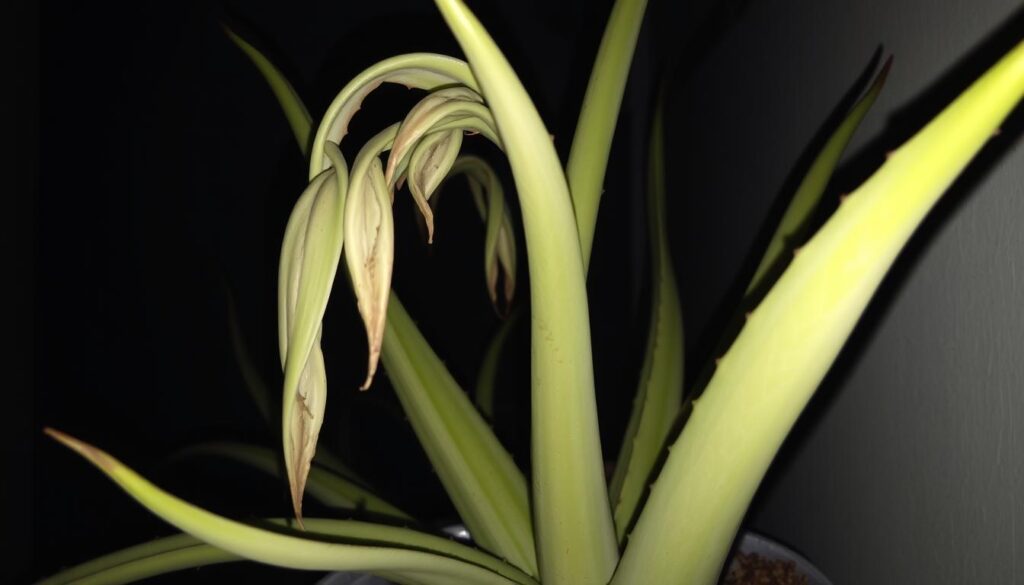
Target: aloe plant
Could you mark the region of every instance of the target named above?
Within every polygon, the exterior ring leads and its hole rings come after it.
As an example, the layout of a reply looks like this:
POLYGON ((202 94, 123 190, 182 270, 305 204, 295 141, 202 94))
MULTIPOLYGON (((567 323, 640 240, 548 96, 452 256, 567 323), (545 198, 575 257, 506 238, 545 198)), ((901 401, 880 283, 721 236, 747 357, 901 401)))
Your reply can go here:
MULTIPOLYGON (((662 119, 667 103, 663 89, 652 114, 648 201, 653 287, 650 329, 634 407, 610 483, 604 477, 595 401, 586 276, 613 131, 646 1, 616 1, 586 91, 568 164, 563 168, 544 124, 518 78, 484 28, 461 0, 435 0, 467 60, 432 54, 401 55, 376 64, 345 85, 315 128, 307 109, 277 68, 239 36, 229 33, 268 79, 310 164, 307 186, 295 204, 282 246, 279 280, 279 344, 283 382, 282 445, 294 516, 272 529, 232 521, 170 495, 97 448, 53 429, 46 432, 92 462, 142 505, 186 534, 116 553, 52 577, 46 583, 118 583, 184 567, 243 559, 298 569, 367 571, 401 583, 628 585, 638 583, 714 584, 745 512, 779 447, 837 355, 900 250, 937 200, 1024 95, 1024 43, 1019 44, 890 157, 816 232, 797 242, 854 130, 882 88, 888 65, 822 149, 780 224, 747 290, 745 322, 699 393, 683 387, 683 325, 667 238, 662 119), (511 302, 516 269, 514 229, 500 180, 485 160, 458 156, 468 134, 495 143, 508 157, 519 201, 530 281, 532 455, 529 482, 390 289, 395 229, 390 210, 397 190, 407 184, 430 232, 433 228, 431 199, 448 175, 465 175, 487 228, 485 279, 492 301, 499 304, 497 282, 503 274, 503 303, 511 302), (336 282, 347 282, 355 293, 368 344, 367 389, 382 362, 414 430, 478 547, 472 547, 409 528, 302 517, 305 487, 371 502, 381 511, 401 518, 404 513, 348 484, 338 484, 312 467, 327 394, 322 318, 336 282), (341 148, 349 123, 365 98, 382 83, 396 83, 426 91, 420 103, 369 140, 348 163, 341 148)), ((481 381, 483 407, 490 412, 495 357, 490 356, 481 381)), ((267 455, 237 450, 258 465, 267 455)))

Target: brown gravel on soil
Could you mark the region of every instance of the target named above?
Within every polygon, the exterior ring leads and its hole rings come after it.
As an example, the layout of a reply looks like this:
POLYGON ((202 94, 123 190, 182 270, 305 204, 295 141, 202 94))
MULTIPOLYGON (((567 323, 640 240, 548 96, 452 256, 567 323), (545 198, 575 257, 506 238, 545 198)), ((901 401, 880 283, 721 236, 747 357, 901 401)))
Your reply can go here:
POLYGON ((735 556, 736 563, 727 575, 723 585, 808 585, 808 579, 806 575, 798 572, 793 561, 768 559, 755 553, 748 554, 740 553, 735 556))

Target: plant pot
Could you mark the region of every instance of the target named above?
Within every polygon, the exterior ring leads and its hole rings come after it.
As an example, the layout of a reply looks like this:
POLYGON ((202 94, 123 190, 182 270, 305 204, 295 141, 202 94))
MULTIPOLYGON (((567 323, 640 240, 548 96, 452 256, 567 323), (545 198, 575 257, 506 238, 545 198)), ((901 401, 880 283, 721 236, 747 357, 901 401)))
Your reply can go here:
POLYGON ((831 581, 818 569, 800 554, 785 546, 765 536, 746 530, 741 538, 730 563, 730 570, 739 563, 737 556, 743 554, 755 554, 765 559, 792 562, 797 572, 807 576, 807 585, 832 585, 831 581))
MULTIPOLYGON (((736 558, 738 554, 755 554, 766 559, 792 562, 799 573, 807 576, 807 585, 833 585, 829 579, 803 556, 789 548, 765 536, 747 530, 742 536, 732 558, 730 569, 738 562, 736 558)), ((319 581, 316 585, 392 585, 391 583, 379 577, 358 573, 338 572, 329 574, 319 581)), ((450 526, 442 531, 460 540, 468 540, 468 533, 460 526, 450 526)))

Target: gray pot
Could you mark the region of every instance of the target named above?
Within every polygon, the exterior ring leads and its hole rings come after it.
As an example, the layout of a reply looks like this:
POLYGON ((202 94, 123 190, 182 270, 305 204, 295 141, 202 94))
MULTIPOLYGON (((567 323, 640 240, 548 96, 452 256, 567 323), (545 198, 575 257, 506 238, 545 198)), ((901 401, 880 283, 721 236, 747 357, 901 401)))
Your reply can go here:
POLYGON ((750 554, 755 553, 766 558, 776 560, 788 560, 794 562, 798 571, 808 576, 809 585, 832 585, 832 582, 804 557, 791 549, 771 539, 753 532, 747 531, 743 535, 737 548, 739 552, 750 554))
MULTIPOLYGON (((769 559, 793 561, 799 571, 808 576, 809 585, 833 585, 830 581, 813 565, 802 556, 791 549, 762 535, 748 531, 742 535, 737 551, 749 554, 754 553, 769 559)), ((392 585, 391 583, 378 577, 357 573, 339 573, 330 574, 323 578, 317 585, 392 585)), ((460 526, 447 527, 444 532, 460 539, 468 539, 468 533, 460 526)))

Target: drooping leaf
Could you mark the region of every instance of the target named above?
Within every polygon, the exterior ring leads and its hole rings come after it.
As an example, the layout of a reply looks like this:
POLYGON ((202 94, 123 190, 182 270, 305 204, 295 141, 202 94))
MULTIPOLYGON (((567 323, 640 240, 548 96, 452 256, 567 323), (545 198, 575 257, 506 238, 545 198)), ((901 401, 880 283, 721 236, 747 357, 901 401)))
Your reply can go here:
POLYGON ((311 570, 380 572, 391 573, 429 584, 462 583, 469 585, 535 585, 535 581, 519 571, 481 552, 441 537, 433 536, 402 528, 350 521, 309 522, 308 530, 302 533, 287 529, 271 530, 248 525, 219 516, 190 504, 160 489, 103 451, 53 429, 46 429, 48 434, 87 459, 137 501, 162 519, 197 538, 218 548, 251 560, 288 568, 311 570))
POLYGON ((690 417, 673 447, 631 535, 612 585, 686 580, 694 585, 710 585, 716 581, 741 519, 776 452, 838 354, 896 256, 935 203, 1024 95, 1024 42, 1020 43, 910 140, 896 150, 875 174, 847 198, 824 226, 803 247, 749 318, 719 365, 702 396, 693 402, 690 417))
POLYGON ((401 124, 388 160, 385 175, 389 186, 394 186, 397 175, 396 171, 399 162, 406 157, 421 138, 433 129, 439 121, 475 116, 494 124, 483 103, 483 98, 476 92, 466 87, 457 86, 439 89, 427 95, 410 110, 401 124), (466 109, 475 106, 473 110, 466 109))
POLYGON ((328 108, 317 130, 311 151, 309 180, 311 180, 331 164, 325 153, 326 143, 331 142, 340 145, 348 130, 348 124, 367 95, 383 83, 393 83, 430 91, 443 86, 460 85, 476 90, 477 84, 466 63, 448 56, 426 53, 414 53, 389 58, 368 68, 347 84, 337 95, 328 108))
POLYGON ((390 147, 398 128, 396 123, 371 139, 360 152, 353 167, 351 189, 345 210, 345 227, 347 242, 346 263, 368 339, 368 365, 366 379, 360 388, 364 390, 370 386, 378 364, 384 332, 394 257, 394 225, 391 206, 392 196, 384 178, 383 167, 378 155, 390 147))
MULTIPOLYGON (((403 402, 417 435, 476 542, 534 575, 537 570, 526 482, 510 456, 466 398, 464 393, 410 319, 403 319, 395 328, 402 343, 384 345, 382 353, 402 363, 416 362, 430 364, 425 370, 402 369, 400 374, 392 374, 391 381, 403 402), (486 518, 501 517, 503 521, 487 524, 486 518), (415 348, 415 356, 408 354, 409 343, 415 348), (476 489, 477 484, 490 487, 476 489), (442 408, 454 404, 458 408, 442 408)), ((469 88, 476 86, 465 63, 450 58, 433 55, 406 55, 374 66, 343 90, 332 106, 332 129, 344 128, 361 101, 376 82, 396 71, 391 80, 428 90, 461 78, 469 88), (436 73, 449 68, 449 73, 436 73)), ((433 131, 460 129, 481 134, 498 143, 497 136, 477 118, 466 118, 451 122, 441 122, 433 131)), ((499 252, 514 266, 514 245, 511 252, 499 252)), ((389 313, 400 307, 396 298, 392 298, 389 313)), ((506 207, 506 231, 512 233, 506 207)), ((282 290, 287 289, 287 277, 281 276, 282 290)), ((326 124, 321 128, 329 137, 331 131, 326 124)), ((320 169, 314 154, 312 168, 320 169)), ((344 133, 336 132, 339 142, 344 133)), ((511 236, 498 241, 510 241, 511 236)))
POLYGON ((483 158, 468 154, 457 159, 449 172, 448 177, 452 177, 462 174, 466 175, 475 206, 486 226, 484 253, 484 270, 488 293, 495 310, 502 313, 498 299, 497 283, 500 269, 504 279, 503 295, 505 308, 510 307, 514 295, 516 279, 516 249, 510 213, 501 182, 494 170, 483 158))
POLYGON ((429 201, 431 196, 448 172, 457 157, 462 145, 463 130, 458 129, 430 134, 422 138, 413 151, 409 159, 408 178, 409 188, 426 224, 428 235, 428 243, 432 243, 434 227, 433 213, 429 201))
POLYGON ((282 406, 282 429, 285 461, 295 514, 301 524, 301 503, 303 491, 322 422, 326 399, 326 376, 320 343, 321 323, 340 256, 342 244, 342 214, 347 186, 346 170, 339 156, 339 166, 322 174, 309 185, 297 203, 286 228, 279 272, 279 341, 284 374, 282 406))
POLYGON ((606 585, 619 556, 609 505, 595 405, 589 317, 584 270, 572 201, 563 170, 548 131, 512 68, 481 24, 460 0, 436 0, 443 16, 467 56, 484 98, 496 121, 500 138, 508 156, 520 201, 529 260, 532 320, 532 421, 533 507, 541 581, 585 585, 606 585))

